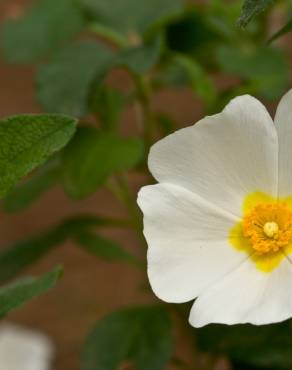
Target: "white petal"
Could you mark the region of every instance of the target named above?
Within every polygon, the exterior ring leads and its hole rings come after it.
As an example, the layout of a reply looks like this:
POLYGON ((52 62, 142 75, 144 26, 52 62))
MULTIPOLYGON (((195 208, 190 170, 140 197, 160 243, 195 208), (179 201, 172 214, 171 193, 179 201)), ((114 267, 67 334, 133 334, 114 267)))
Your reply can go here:
POLYGON ((184 302, 193 299, 209 285, 237 266, 248 256, 236 250, 228 244, 228 235, 230 230, 238 220, 232 215, 217 208, 197 195, 183 188, 170 184, 159 184, 142 188, 139 194, 138 203, 144 213, 144 234, 148 243, 148 275, 153 290, 158 297, 169 302, 184 302))
POLYGON ((238 268, 205 292, 196 300, 191 311, 190 318, 190 323, 196 327, 200 327, 210 323, 222 323, 227 324, 250 323, 256 325, 260 325, 283 321, 292 316, 292 264, 285 258, 277 268, 268 274, 257 269, 255 264, 249 259, 238 268))
POLYGON ((188 189, 220 207, 240 217, 242 200, 247 193, 260 190, 276 196, 277 191, 277 158, 278 148, 276 131, 272 120, 264 106, 255 98, 245 95, 234 99, 227 106, 222 113, 204 118, 195 125, 178 131, 155 144, 152 148, 149 157, 149 167, 153 175, 158 181, 176 184, 188 189))
POLYGON ((47 370, 51 369, 54 351, 54 347, 49 338, 45 334, 33 330, 29 330, 12 324, 5 323, 0 326, 0 370, 47 370))
POLYGON ((278 106, 275 118, 275 124, 278 132, 279 138, 279 196, 285 196, 292 195, 292 161, 291 159, 292 153, 292 91, 291 89, 287 94, 283 96, 278 106))

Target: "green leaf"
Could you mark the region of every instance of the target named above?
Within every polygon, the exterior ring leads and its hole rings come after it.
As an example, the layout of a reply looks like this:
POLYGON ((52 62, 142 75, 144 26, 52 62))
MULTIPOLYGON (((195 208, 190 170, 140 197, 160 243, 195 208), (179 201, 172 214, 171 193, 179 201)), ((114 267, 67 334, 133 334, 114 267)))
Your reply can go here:
POLYGON ((153 67, 158 61, 162 50, 163 42, 163 38, 159 36, 148 42, 143 45, 122 50, 116 57, 113 62, 114 66, 122 66, 137 74, 143 74, 153 67))
POLYGON ((143 157, 143 145, 141 140, 137 138, 125 138, 109 133, 99 131, 91 127, 81 127, 70 144, 65 149, 63 153, 63 184, 66 191, 72 198, 78 199, 92 194, 96 189, 104 184, 110 175, 116 172, 127 170, 134 167, 143 157))
POLYGON ((94 41, 81 41, 64 49, 56 55, 50 63, 39 68, 37 79, 37 90, 38 98, 43 107, 46 111, 70 114, 77 116, 83 116, 88 112, 89 96, 94 81, 103 77, 111 61, 112 53, 108 48, 94 41))
POLYGON ((195 9, 188 9, 183 16, 176 21, 168 25, 166 34, 167 46, 172 50, 178 52, 185 53, 189 53, 198 52, 202 48, 208 47, 208 52, 210 52, 210 43, 218 40, 218 37, 206 21, 206 14, 201 14, 195 9))
POLYGON ((58 115, 24 115, 20 116, 15 116, 0 120, 0 196, 4 196, 7 191, 11 189, 19 179, 41 164, 52 154, 63 147, 71 138, 75 130, 76 120, 70 117, 58 115))
POLYGON ((216 96, 215 87, 212 81, 208 76, 200 64, 195 61, 195 60, 181 54, 177 54, 174 58, 176 64, 182 67, 186 74, 190 84, 192 88, 198 96, 202 98, 203 100, 209 104, 213 102, 216 96))
POLYGON ((238 22, 241 27, 246 27, 249 22, 256 16, 265 10, 274 3, 274 0, 245 0, 243 4, 240 16, 238 22))
POLYGON ((240 48, 236 48, 224 46, 218 49, 218 53, 217 57, 220 66, 224 72, 235 74, 247 80, 251 84, 253 89, 252 93, 259 94, 269 99, 275 99, 282 95, 288 82, 288 67, 284 55, 280 50, 269 48, 257 48, 249 50, 241 50, 240 48))
POLYGON ((232 369, 241 370, 268 370, 279 370, 278 368, 270 367, 270 366, 267 368, 257 367, 248 365, 248 369, 246 363, 244 363, 236 361, 230 361, 231 367, 232 369))
POLYGON ((93 14, 94 20, 102 25, 128 35, 139 33, 144 33, 166 22, 181 13, 183 6, 183 0, 160 0, 158 3, 157 0, 150 0, 141 2, 134 0, 126 0, 122 1, 118 0, 113 0, 110 2, 107 0, 81 0, 81 2, 89 12, 89 14, 93 14))
POLYGON ((117 126, 123 109, 126 103, 126 99, 124 95, 119 90, 115 89, 102 85, 97 90, 94 95, 92 99, 91 106, 92 111, 98 114, 100 121, 101 127, 105 130, 110 131, 114 130, 117 126))
POLYGON ((0 255, 0 283, 14 277, 17 274, 38 260, 46 254, 64 242, 67 238, 72 237, 83 230, 98 226, 104 226, 110 221, 94 216, 76 216, 65 220, 47 230, 27 239, 19 241, 1 250, 0 255))
POLYGON ((286 23, 285 26, 284 26, 271 37, 268 41, 268 43, 270 43, 287 33, 291 31, 292 29, 292 19, 286 23))
POLYGON ((42 194, 46 191, 58 181, 60 177, 60 164, 59 157, 55 157, 50 160, 43 166, 36 171, 33 175, 24 181, 20 184, 14 189, 8 193, 4 200, 3 205, 5 211, 10 213, 19 211, 29 206, 42 194))
POLYGON ((98 257, 100 257, 106 260, 111 261, 125 262, 135 264, 139 264, 139 260, 134 256, 128 252, 116 242, 105 238, 90 231, 83 230, 75 235, 74 239, 77 244, 88 252, 98 257))
POLYGON ((156 115, 156 119, 161 131, 163 137, 168 135, 174 132, 177 126, 177 123, 172 118, 165 114, 161 113, 157 113, 156 115))
POLYGON ((21 306, 25 303, 38 296, 44 293, 48 290, 55 286, 56 282, 58 281, 62 274, 62 268, 58 267, 52 271, 38 278, 24 278, 17 281, 9 285, 0 288, 0 318, 4 317, 11 311, 21 306))
POLYGON ((83 17, 79 9, 74 0, 37 0, 34 4, 21 18, 4 23, 2 30, 2 45, 5 58, 11 62, 19 62, 30 63, 49 53, 64 44, 76 34, 81 31, 84 25, 83 17))
POLYGON ((228 326, 224 325, 210 325, 196 331, 199 348, 202 350, 218 354, 223 354, 229 356, 231 360, 245 364, 247 369, 251 366, 262 368, 291 369, 292 365, 292 354, 291 350, 292 344, 292 336, 291 323, 287 322, 263 326, 241 325, 228 326))
POLYGON ((194 59, 188 56, 181 54, 177 53, 172 55, 170 62, 162 72, 158 79, 158 84, 166 85, 183 86, 187 85, 191 87, 195 93, 204 100, 207 104, 211 104, 214 100, 216 96, 215 86, 212 81, 199 63, 194 59))
POLYGON ((169 360, 172 352, 172 334, 170 318, 164 308, 155 306, 138 307, 122 309, 111 314, 99 321, 87 339, 82 354, 82 370, 114 370, 118 369, 120 365, 129 362, 134 364, 136 370, 160 370, 164 368, 169 360))
POLYGON ((44 255, 57 246, 65 241, 67 235, 61 227, 55 227, 50 230, 28 239, 20 241, 0 252, 0 283, 13 277, 27 267, 38 260, 44 255))

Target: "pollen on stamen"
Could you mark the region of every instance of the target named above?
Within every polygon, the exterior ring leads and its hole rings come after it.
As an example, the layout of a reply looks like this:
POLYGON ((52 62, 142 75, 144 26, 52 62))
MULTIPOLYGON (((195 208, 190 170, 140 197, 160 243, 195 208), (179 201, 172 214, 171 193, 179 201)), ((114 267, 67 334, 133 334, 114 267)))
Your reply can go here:
POLYGON ((279 227, 277 223, 273 221, 274 222, 266 222, 264 225, 263 230, 267 237, 277 239, 278 237, 279 227))
POLYGON ((265 254, 271 252, 275 252, 289 244, 292 239, 292 211, 283 203, 260 203, 252 209, 250 213, 245 216, 242 223, 242 227, 244 236, 249 239, 252 247, 258 254, 265 254))

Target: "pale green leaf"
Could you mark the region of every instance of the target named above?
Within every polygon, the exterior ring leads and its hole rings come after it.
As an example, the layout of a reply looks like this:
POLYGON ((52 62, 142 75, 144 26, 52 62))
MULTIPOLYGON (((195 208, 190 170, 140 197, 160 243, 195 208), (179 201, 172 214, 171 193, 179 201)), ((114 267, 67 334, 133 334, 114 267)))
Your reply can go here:
POLYGON ((93 83, 104 75, 112 59, 112 52, 106 47, 94 41, 81 41, 67 47, 60 52, 46 65, 41 66, 38 72, 37 81, 37 94, 40 102, 46 111, 70 114, 77 116, 84 116, 88 111, 89 97, 93 83))
POLYGON ((134 167, 143 157, 143 145, 141 140, 137 138, 125 138, 109 133, 102 132, 90 127, 81 127, 70 144, 65 149, 63 153, 63 184, 66 191, 73 198, 81 198, 91 194, 99 187, 103 185, 110 175, 116 172, 127 170, 134 167))
POLYGON ((114 0, 110 1, 106 0, 81 0, 81 2, 89 12, 90 15, 93 15, 95 21, 107 27, 123 33, 127 35, 138 33, 143 33, 181 14, 183 7, 183 0, 161 0, 158 2, 155 0, 140 1, 134 0, 114 0))
POLYGON ((46 55, 55 49, 61 46, 76 34, 81 31, 84 25, 84 20, 81 11, 74 0, 38 0, 33 3, 31 8, 22 16, 18 19, 5 22, 2 28, 2 45, 5 58, 11 62, 31 62, 37 60, 41 57, 46 55))
POLYGON ((274 0, 244 0, 244 1, 241 12, 238 22, 241 27, 246 27, 249 22, 256 16, 267 9, 270 6, 274 3, 274 0))
POLYGON ((41 164, 52 154, 63 147, 71 138, 75 131, 76 120, 68 116, 56 115, 21 115, 0 120, 0 196, 4 196, 6 192, 12 188, 19 179, 41 164))
POLYGON ((9 312, 18 308, 27 302, 36 297, 44 293, 53 287, 62 275, 62 269, 59 267, 48 273, 38 278, 24 278, 17 281, 9 285, 0 288, 0 318, 5 317, 9 312))

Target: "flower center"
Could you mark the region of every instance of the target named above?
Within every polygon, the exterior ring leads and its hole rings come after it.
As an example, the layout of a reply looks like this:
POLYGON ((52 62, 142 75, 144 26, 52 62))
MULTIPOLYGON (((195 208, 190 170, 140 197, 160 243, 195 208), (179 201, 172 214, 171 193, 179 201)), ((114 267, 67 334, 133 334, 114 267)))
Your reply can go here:
POLYGON ((266 222, 264 225, 263 230, 267 237, 277 239, 278 235, 279 227, 277 223, 273 221, 274 222, 266 222))
POLYGON ((244 218, 242 223, 243 233, 245 237, 249 239, 253 249, 259 254, 263 254, 271 252, 275 252, 287 245, 292 241, 292 213, 285 203, 260 203, 253 208, 244 218))

